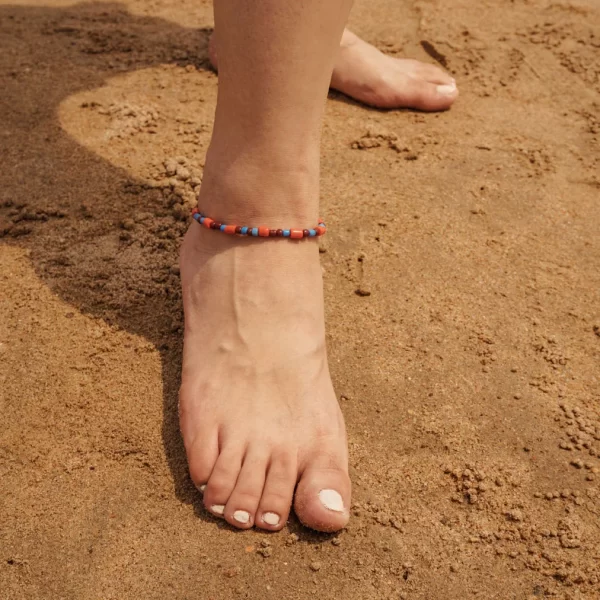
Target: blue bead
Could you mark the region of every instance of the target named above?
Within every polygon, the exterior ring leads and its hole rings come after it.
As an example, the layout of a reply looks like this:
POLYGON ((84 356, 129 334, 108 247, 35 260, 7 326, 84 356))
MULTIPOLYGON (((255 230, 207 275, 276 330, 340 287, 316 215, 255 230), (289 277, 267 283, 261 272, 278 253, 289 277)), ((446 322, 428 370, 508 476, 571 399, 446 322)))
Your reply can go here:
POLYGON ((316 232, 317 233, 315 229, 310 229, 309 232, 309 236, 312 237, 316 236, 316 232))
POLYGON ((205 217, 197 215, 196 214, 196 218, 200 223, 201 225, 204 222, 205 218, 205 217))
POLYGON ((245 226, 241 228, 241 234, 243 235, 247 235, 248 231, 248 227, 245 226))
POLYGON ((222 224, 220 227, 220 231, 224 231, 226 226, 227 225, 222 224))
POLYGON ((254 227, 256 228, 252 228, 251 232, 252 236, 258 236, 258 228, 254 227))
POLYGON ((290 235, 290 231, 289 229, 285 229, 284 231, 283 229, 283 236, 285 237, 289 237, 290 235))

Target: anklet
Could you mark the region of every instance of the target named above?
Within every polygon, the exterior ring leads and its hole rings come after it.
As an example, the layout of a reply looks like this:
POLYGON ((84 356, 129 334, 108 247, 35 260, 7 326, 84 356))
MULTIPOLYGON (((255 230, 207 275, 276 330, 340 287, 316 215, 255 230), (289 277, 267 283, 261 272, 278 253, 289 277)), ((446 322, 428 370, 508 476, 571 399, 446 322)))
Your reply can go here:
POLYGON ((265 226, 253 227, 246 226, 228 225, 218 222, 204 215, 195 207, 192 212, 193 218, 200 224, 209 229, 218 230, 227 234, 234 235, 261 237, 282 237, 294 239, 299 239, 311 237, 318 237, 326 234, 326 226, 322 219, 319 219, 318 225, 311 229, 271 229, 265 226))

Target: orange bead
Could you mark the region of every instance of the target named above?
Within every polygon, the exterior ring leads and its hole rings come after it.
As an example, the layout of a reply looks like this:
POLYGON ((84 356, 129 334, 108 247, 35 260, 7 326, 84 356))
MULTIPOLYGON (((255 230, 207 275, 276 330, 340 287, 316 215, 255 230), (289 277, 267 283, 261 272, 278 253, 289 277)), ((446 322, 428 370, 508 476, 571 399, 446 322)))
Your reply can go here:
POLYGON ((299 239, 303 238, 303 231, 299 229, 291 229, 290 232, 290 237, 294 239, 299 239))
POLYGON ((316 228, 317 236, 321 236, 325 234, 326 232, 326 228, 322 226, 317 226, 316 228))
POLYGON ((265 226, 261 226, 259 227, 258 228, 258 235, 261 237, 269 237, 269 228, 265 226))
POLYGON ((235 234, 236 228, 236 226, 234 225, 227 225, 224 230, 224 233, 229 234, 235 234))
POLYGON ((203 226, 206 228, 210 228, 212 223, 214 222, 214 220, 207 217, 206 217, 203 223, 203 226))

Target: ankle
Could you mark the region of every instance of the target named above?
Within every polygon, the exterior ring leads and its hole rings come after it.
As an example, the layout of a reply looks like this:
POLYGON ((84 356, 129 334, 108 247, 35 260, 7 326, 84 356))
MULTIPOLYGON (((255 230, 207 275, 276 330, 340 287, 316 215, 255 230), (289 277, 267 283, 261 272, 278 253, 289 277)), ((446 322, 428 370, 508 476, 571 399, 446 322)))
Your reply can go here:
POLYGON ((264 157, 250 152, 245 156, 238 151, 233 157, 216 151, 211 148, 208 154, 201 188, 198 199, 198 207, 205 214, 216 220, 230 224, 254 226, 265 225, 271 228, 312 228, 318 221, 319 187, 319 159, 303 159, 291 161, 282 156, 264 157))

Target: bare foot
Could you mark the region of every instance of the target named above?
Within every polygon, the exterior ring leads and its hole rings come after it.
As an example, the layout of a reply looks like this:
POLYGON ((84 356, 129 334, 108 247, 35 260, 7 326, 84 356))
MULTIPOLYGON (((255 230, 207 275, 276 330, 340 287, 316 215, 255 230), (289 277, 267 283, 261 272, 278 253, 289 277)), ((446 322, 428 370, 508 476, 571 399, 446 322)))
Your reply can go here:
MULTIPOLYGON (((454 79, 437 66, 411 59, 396 58, 385 55, 373 46, 346 29, 343 35, 338 55, 331 78, 331 87, 365 104, 380 108, 414 108, 425 111, 439 111, 448 109, 458 97, 458 90, 454 79)), ((214 33, 209 42, 209 56, 212 66, 217 70, 217 41, 214 33)))
POLYGON ((185 316, 184 352, 180 398, 180 421, 192 479, 203 492, 206 509, 242 530, 254 526, 275 531, 285 526, 295 493, 294 508, 299 519, 308 527, 325 532, 343 529, 349 518, 350 494, 345 427, 330 378, 325 347, 322 281, 316 242, 309 240, 294 242, 283 239, 242 238, 208 230, 193 221, 185 237, 181 252, 181 271, 185 316))

